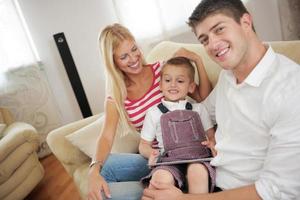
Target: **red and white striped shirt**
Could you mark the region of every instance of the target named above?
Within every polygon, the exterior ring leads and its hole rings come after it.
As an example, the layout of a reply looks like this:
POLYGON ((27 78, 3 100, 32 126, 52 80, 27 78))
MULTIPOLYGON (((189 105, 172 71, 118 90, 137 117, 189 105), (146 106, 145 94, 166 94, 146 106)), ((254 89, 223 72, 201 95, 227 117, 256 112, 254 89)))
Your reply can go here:
POLYGON ((151 86, 147 93, 142 97, 138 99, 134 100, 131 100, 127 98, 124 103, 129 119, 133 126, 139 131, 142 127, 146 112, 149 108, 160 103, 163 96, 160 90, 159 84, 160 80, 160 74, 161 68, 162 66, 160 62, 159 62, 152 64, 151 67, 153 74, 153 81, 151 86))

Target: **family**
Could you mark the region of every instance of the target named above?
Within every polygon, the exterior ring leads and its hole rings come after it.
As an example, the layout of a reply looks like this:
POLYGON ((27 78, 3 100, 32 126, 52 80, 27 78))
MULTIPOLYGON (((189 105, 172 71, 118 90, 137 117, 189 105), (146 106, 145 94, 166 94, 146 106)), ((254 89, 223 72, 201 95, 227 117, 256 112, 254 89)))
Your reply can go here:
POLYGON ((105 119, 101 135, 98 139, 96 152, 90 166, 88 178, 88 200, 112 199, 173 200, 200 200, 241 199, 245 200, 266 199, 271 200, 300 199, 300 66, 283 55, 274 52, 272 48, 260 40, 255 31, 252 18, 241 0, 202 0, 194 10, 188 20, 188 24, 212 60, 222 67, 217 84, 212 88, 200 56, 186 49, 179 49, 172 58, 165 62, 146 63, 134 37, 127 28, 119 24, 108 25, 101 33, 99 42, 107 76, 107 95, 105 103, 105 119), (181 140, 181 138, 165 127, 164 116, 169 115, 178 117, 186 114, 197 124, 197 135, 189 133, 196 128, 178 120, 182 125, 174 124, 181 131, 198 139, 204 135, 205 140, 196 140, 197 144, 193 143, 176 154, 188 159, 204 155, 198 152, 208 151, 209 160, 178 164, 161 165, 149 168, 148 164, 155 164, 157 160, 171 154, 167 147, 168 139, 181 140), (110 154, 119 121, 124 129, 140 132, 139 154, 110 154), (144 187, 131 185, 129 181, 141 181, 144 187), (123 190, 122 195, 114 188, 114 184, 123 190), (199 78, 199 84, 194 83, 195 73, 199 78), (170 132, 171 136, 163 136, 170 132))

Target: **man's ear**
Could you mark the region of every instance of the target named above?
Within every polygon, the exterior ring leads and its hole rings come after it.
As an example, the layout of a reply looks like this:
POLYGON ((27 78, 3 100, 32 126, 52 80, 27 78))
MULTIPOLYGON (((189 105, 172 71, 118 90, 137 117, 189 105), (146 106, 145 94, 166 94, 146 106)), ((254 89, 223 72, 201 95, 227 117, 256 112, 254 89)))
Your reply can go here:
POLYGON ((247 13, 244 13, 240 20, 240 23, 242 27, 249 30, 250 28, 252 31, 253 24, 253 20, 251 15, 247 13))
POLYGON ((194 93, 196 87, 196 83, 193 81, 194 82, 190 83, 188 92, 192 94, 193 93, 194 93))

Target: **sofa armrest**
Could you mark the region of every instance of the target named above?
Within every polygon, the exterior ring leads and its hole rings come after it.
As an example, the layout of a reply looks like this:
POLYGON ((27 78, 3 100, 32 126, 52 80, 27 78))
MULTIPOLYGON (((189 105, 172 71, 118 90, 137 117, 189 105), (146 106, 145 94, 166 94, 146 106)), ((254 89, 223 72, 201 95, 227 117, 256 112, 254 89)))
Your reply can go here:
POLYGON ((73 177, 73 174, 76 168, 77 168, 91 159, 87 156, 76 147, 69 142, 65 137, 66 136, 86 126, 95 121, 99 118, 100 114, 99 114, 77 121, 71 123, 61 127, 53 130, 48 134, 47 138, 47 142, 50 148, 53 153, 63 165, 67 172, 73 177))
POLYGON ((3 160, 13 151, 19 146, 27 142, 32 144, 34 149, 37 150, 40 140, 39 136, 35 128, 29 124, 22 122, 15 122, 8 126, 5 130, 3 134, 3 138, 0 141, 0 162, 3 160))

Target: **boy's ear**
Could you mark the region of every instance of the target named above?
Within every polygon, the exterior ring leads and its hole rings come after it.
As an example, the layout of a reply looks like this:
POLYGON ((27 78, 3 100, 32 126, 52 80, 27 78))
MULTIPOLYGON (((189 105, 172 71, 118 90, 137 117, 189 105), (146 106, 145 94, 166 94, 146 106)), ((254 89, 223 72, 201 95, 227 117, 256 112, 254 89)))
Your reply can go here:
POLYGON ((189 93, 194 93, 196 87, 196 83, 193 81, 194 82, 190 83, 189 87, 189 91, 188 89, 189 93))

